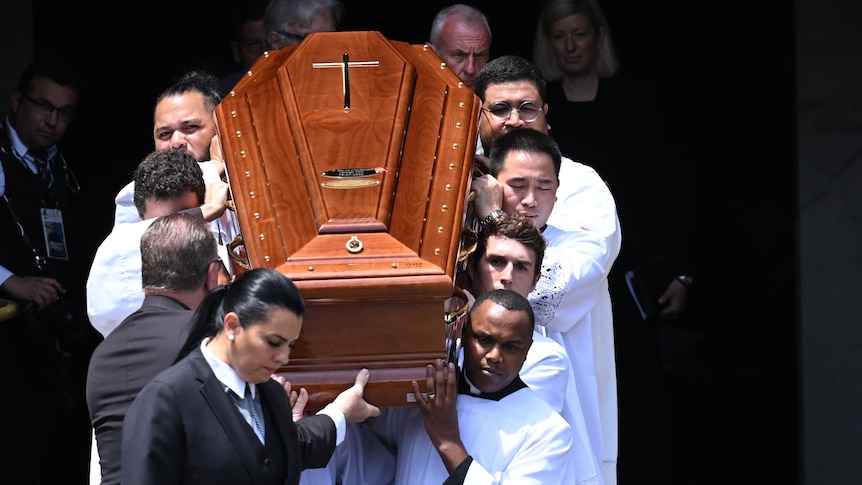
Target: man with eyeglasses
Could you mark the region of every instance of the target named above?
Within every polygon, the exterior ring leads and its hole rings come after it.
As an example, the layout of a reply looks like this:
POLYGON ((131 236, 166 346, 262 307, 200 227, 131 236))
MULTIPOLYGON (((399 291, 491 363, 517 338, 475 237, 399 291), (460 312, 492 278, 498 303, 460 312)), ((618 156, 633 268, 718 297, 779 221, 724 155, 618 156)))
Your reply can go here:
POLYGON ((0 342, 0 381, 8 398, 0 399, 0 412, 8 418, 4 428, 4 439, 9 443, 0 459, 0 483, 65 483, 86 480, 90 431, 83 392, 87 361, 101 338, 92 328, 83 311, 84 277, 76 274, 74 262, 81 257, 73 243, 70 196, 79 191, 79 186, 57 145, 67 131, 78 104, 79 87, 76 75, 69 67, 57 61, 37 60, 26 66, 11 97, 10 111, 2 120, 0 132, 0 298, 18 302, 17 316, 2 322, 0 342))
POLYGON ((267 5, 267 0, 252 0, 238 4, 231 19, 231 28, 232 38, 230 45, 233 60, 236 65, 237 69, 225 75, 219 79, 219 92, 223 98, 228 95, 235 85, 247 72, 253 63, 262 55, 266 48, 266 33, 264 25, 264 17, 267 5))
MULTIPOLYGON (((619 252, 621 235, 614 199, 602 178, 587 165, 562 157, 553 205, 546 220, 547 227, 540 227, 548 240, 548 252, 543 263, 542 278, 529 298, 536 309, 537 322, 546 334, 565 347, 576 375, 576 385, 591 445, 602 471, 600 478, 607 484, 616 483, 617 435, 617 402, 612 314, 607 275, 619 252), (571 236, 567 232, 582 235, 598 244, 601 251, 592 259, 572 261, 572 257, 580 257, 577 252, 563 249, 571 236), (564 270, 580 265, 580 272, 564 270)), ((476 164, 486 172, 490 171, 488 158, 499 138, 516 130, 531 129, 547 135, 551 128, 544 117, 550 107, 545 102, 545 80, 537 67, 525 58, 509 55, 496 58, 484 66, 477 76, 474 92, 482 102, 476 164)), ((525 190, 527 179, 522 175, 505 180, 486 175, 474 179, 472 185, 477 194, 473 212, 481 220, 489 221, 504 213, 504 196, 525 190)), ((536 186, 536 190, 529 190, 524 200, 524 213, 546 193, 536 186)))
POLYGON ((267 33, 267 50, 278 49, 301 43, 310 33, 321 32, 332 32, 336 31, 342 17, 344 6, 339 0, 270 0, 264 19, 264 26, 267 33))

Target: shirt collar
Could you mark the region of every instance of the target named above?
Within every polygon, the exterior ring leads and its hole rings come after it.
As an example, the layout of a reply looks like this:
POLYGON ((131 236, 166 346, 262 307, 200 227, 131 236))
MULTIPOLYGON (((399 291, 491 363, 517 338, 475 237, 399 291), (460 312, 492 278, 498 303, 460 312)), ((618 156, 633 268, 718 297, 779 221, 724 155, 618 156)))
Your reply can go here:
POLYGON ((518 375, 512 382, 503 388, 497 391, 488 393, 483 392, 474 386, 469 380, 462 369, 458 383, 458 394, 468 394, 478 398, 499 401, 505 397, 527 386, 518 375))
MULTIPOLYGON (((4 120, 4 127, 16 158, 25 162, 34 173, 37 171, 34 158, 29 149, 20 138, 17 132, 11 124, 8 114, 4 120)), ((47 150, 48 159, 53 158, 59 151, 56 145, 54 145, 47 150)))
POLYGON ((205 359, 213 371, 215 376, 226 388, 232 390, 238 397, 244 397, 247 383, 251 390, 252 397, 254 397, 256 392, 256 388, 255 384, 244 381, 234 369, 220 360, 208 349, 207 344, 210 338, 205 338, 201 344, 201 350, 205 359))

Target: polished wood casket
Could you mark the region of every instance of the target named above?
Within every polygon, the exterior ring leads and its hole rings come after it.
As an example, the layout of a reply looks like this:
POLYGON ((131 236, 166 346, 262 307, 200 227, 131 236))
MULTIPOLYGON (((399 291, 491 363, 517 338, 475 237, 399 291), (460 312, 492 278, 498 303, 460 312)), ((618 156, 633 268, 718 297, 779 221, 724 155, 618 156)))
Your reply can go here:
POLYGON ((306 411, 313 413, 353 384, 358 369, 368 367, 372 376, 364 394, 370 403, 383 407, 408 405, 413 399, 410 381, 416 380, 424 390, 426 365, 447 355, 447 343, 454 339, 443 320, 452 319, 453 286, 456 280, 476 142, 480 101, 428 47, 389 40, 377 31, 312 33, 300 45, 264 53, 216 109, 218 131, 242 239, 235 244, 234 253, 242 253, 234 270, 261 267, 276 268, 297 283, 307 305, 301 336, 288 365, 278 370, 296 387, 307 387, 311 399, 306 411))

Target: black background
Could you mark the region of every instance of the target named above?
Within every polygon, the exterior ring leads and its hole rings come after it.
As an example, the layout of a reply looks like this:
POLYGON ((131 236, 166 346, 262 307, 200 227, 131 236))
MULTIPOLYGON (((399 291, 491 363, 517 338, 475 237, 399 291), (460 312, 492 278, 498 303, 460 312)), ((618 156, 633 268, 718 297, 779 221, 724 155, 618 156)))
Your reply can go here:
MULTIPOLYGON (((796 262, 796 179, 794 3, 774 0, 751 2, 732 11, 713 2, 606 0, 602 1, 621 62, 621 75, 650 79, 658 90, 665 112, 664 123, 671 142, 670 165, 692 221, 690 242, 695 259, 695 288, 688 317, 665 329, 676 466, 681 483, 711 483, 745 476, 744 483, 795 483, 799 475, 796 262)), ((80 249, 90 255, 111 229, 114 195, 129 179, 137 163, 152 149, 152 109, 156 95, 187 67, 203 65, 226 70, 229 19, 235 0, 115 4, 39 0, 34 3, 34 54, 60 52, 77 63, 85 77, 82 105, 62 146, 85 191, 76 210, 79 223, 88 227, 80 249)), ((389 38, 419 45, 426 41, 434 13, 451 2, 396 2, 348 0, 342 30, 377 30, 389 38)), ((540 2, 478 2, 468 2, 487 13, 494 35, 491 55, 516 54, 529 58, 540 2)))

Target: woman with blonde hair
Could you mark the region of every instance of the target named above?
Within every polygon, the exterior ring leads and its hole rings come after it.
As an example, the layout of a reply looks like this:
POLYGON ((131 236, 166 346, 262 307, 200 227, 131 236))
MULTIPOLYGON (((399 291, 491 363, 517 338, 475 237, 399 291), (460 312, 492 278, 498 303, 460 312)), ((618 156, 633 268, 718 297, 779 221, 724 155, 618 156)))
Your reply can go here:
POLYGON ((535 38, 533 53, 533 61, 539 68, 547 81, 559 81, 576 73, 581 73, 583 77, 612 77, 618 72, 618 62, 611 38, 609 27, 602 9, 594 0, 551 0, 546 4, 541 12, 535 38), (572 35, 562 29, 563 25, 557 22, 574 20, 576 15, 581 17, 580 26, 585 30, 577 32, 572 35), (577 49, 581 58, 567 62, 566 57, 557 53, 568 48, 573 51, 577 49))
POLYGON ((616 421, 603 424, 603 473, 606 483, 614 483, 612 465, 619 451, 618 472, 626 481, 649 475, 655 483, 669 483, 671 466, 669 448, 668 413, 666 408, 659 336, 659 321, 676 318, 683 313, 692 282, 684 221, 678 199, 667 172, 660 109, 648 83, 616 75, 619 67, 612 43, 608 21, 596 0, 547 0, 539 16, 534 45, 534 61, 547 79, 547 124, 563 155, 592 167, 607 183, 616 203, 623 240, 621 251, 609 273, 608 282, 612 305, 617 389, 599 389, 608 403, 617 392, 619 450, 616 449, 616 421), (629 292, 625 273, 650 261, 664 261, 668 274, 654 300, 655 312, 643 315, 629 292))

